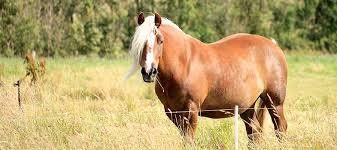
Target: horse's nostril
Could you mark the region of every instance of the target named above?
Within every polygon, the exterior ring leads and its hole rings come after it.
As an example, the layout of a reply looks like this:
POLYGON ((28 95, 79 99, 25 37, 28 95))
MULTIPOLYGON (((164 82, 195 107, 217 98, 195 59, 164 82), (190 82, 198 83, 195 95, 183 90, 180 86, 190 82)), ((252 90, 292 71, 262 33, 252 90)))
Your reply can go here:
POLYGON ((155 68, 154 67, 152 73, 155 74, 157 74, 157 69, 155 68))
POLYGON ((142 67, 141 71, 141 75, 142 73, 143 75, 146 74, 145 68, 143 67, 142 67))

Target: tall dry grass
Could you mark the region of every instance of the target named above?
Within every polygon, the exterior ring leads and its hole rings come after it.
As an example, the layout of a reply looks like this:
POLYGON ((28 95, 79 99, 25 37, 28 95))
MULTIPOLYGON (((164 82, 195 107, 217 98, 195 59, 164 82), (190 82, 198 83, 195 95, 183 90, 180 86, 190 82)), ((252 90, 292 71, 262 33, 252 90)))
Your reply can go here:
MULTIPOLYGON (((164 114, 162 106, 153 91, 153 85, 144 84, 138 74, 127 81, 123 81, 123 76, 127 72, 128 60, 115 60, 92 58, 49 59, 45 77, 34 86, 29 86, 28 80, 22 84, 23 114, 18 108, 16 88, 11 84, 24 74, 24 67, 18 58, 0 58, 0 64, 4 64, 5 68, 3 75, 4 86, 0 88, 0 149, 233 149, 233 118, 215 120, 199 117, 199 121, 196 139, 194 144, 186 144, 175 127, 164 114)), ((289 67, 288 94, 285 104, 286 114, 288 121, 288 132, 284 142, 280 143, 273 133, 271 121, 267 121, 262 142, 257 145, 257 149, 336 149, 337 131, 337 56, 325 55, 306 55, 288 54, 289 67)), ((240 121, 240 148, 246 149, 247 140, 243 123, 240 121)))

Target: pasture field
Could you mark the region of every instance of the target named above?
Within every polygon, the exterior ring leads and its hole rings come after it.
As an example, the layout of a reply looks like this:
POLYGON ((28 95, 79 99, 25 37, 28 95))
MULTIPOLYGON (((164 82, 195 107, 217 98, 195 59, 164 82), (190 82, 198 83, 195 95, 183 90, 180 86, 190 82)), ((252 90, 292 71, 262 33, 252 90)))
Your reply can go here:
MULTIPOLYGON (((233 149, 233 118, 221 119, 216 120, 200 117, 198 126, 196 139, 194 144, 185 144, 178 131, 163 112, 162 105, 157 98, 153 89, 153 84, 147 84, 143 83, 139 73, 126 81, 122 81, 127 70, 130 62, 126 59, 116 59, 118 60, 95 58, 63 58, 47 59, 47 72, 44 78, 40 80, 38 84, 30 87, 28 78, 21 86, 21 91, 23 102, 23 112, 19 111, 16 88, 12 86, 14 82, 25 74, 23 60, 19 58, 6 58, 0 57, 0 64, 4 65, 2 76, 4 84, 0 89, 0 149, 233 149)), ((261 149, 337 149, 337 55, 305 54, 287 54, 289 70, 287 96, 285 104, 286 117, 288 121, 288 131, 285 140, 280 144, 273 133, 271 122, 268 115, 263 140, 256 148, 261 149)), ((245 149, 248 141, 246 135, 243 122, 239 123, 240 149, 245 149)))

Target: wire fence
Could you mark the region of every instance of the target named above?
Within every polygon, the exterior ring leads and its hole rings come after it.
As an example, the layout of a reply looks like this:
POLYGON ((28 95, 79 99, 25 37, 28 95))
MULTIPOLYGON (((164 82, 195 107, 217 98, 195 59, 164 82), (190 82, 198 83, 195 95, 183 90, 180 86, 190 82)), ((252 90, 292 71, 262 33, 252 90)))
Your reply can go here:
MULTIPOLYGON (((165 111, 165 113, 177 113, 175 114, 182 113, 188 113, 199 112, 197 113, 204 112, 220 112, 227 113, 231 111, 235 112, 233 111, 235 111, 235 106, 234 108, 230 109, 232 108, 220 109, 203 109, 192 111, 194 110, 188 110, 184 111, 186 110, 180 111, 165 111)), ((260 108, 256 108, 248 107, 250 108, 241 107, 237 109, 240 110, 253 110, 251 109, 258 110, 266 110, 271 109, 269 110, 274 110, 274 108, 266 108, 268 107, 260 108)))
MULTIPOLYGON (((161 113, 176 114, 180 113, 199 112, 197 113, 204 112, 224 112, 233 111, 233 116, 234 116, 231 120, 233 119, 233 128, 232 126, 233 135, 232 139, 234 144, 232 145, 235 150, 244 148, 246 147, 245 143, 242 143, 242 138, 240 142, 240 138, 239 136, 241 131, 241 134, 246 131, 240 130, 242 129, 239 130, 240 125, 239 120, 245 121, 239 117, 239 110, 254 109, 273 109, 271 108, 241 108, 237 106, 234 107, 236 108, 230 109, 211 109, 196 111, 163 111, 159 109, 155 109, 151 111, 137 111, 129 112, 132 115, 139 113, 152 113, 150 114, 161 113)), ((85 118, 66 113, 61 113, 63 114, 55 114, 55 116, 48 116, 44 117, 40 116, 41 117, 29 116, 22 116, 23 118, 30 119, 41 119, 43 120, 48 119, 46 120, 51 119, 59 120, 70 118, 83 118, 78 120, 79 121, 84 121, 85 123, 85 118)), ((95 124, 89 125, 95 128, 102 128, 106 127, 106 124, 102 123, 98 123, 100 122, 104 122, 104 119, 95 124)), ((94 115, 91 117, 105 117, 110 118, 115 116, 113 115, 108 114, 109 115, 94 115)), ((129 113, 127 112, 122 112, 124 113, 120 114, 122 116, 126 116, 122 114, 129 113)), ((116 113, 116 114, 120 112, 111 112, 112 114, 116 113)), ((141 124, 146 126, 148 124, 144 123, 146 124, 141 124)), ((24 112, 21 114, 25 114, 24 112)), ((299 140, 301 139, 297 139, 295 140, 299 140)), ((20 116, 19 118, 16 119, 20 119, 20 116)), ((90 123, 92 122, 87 122, 90 123)))
MULTIPOLYGON (((189 110, 178 110, 170 111, 172 110, 166 111, 164 111, 164 113, 169 114, 191 113, 198 113, 201 117, 201 113, 204 112, 219 112, 232 115, 233 117, 234 115, 234 122, 233 131, 234 135, 233 139, 234 143, 234 148, 235 150, 239 149, 239 123, 238 123, 240 118, 239 115, 240 110, 252 110, 250 109, 259 110, 275 110, 275 108, 269 108, 265 107, 261 108, 251 107, 247 108, 243 107, 240 107, 236 105, 234 108, 214 109, 209 109, 189 110)), ((18 99, 20 111, 21 110, 24 114, 20 99, 20 94, 19 96, 20 90, 20 85, 16 85, 18 86, 18 99)), ((55 115, 57 116, 50 117, 50 116, 45 118, 43 117, 39 118, 42 119, 61 119, 62 117, 55 115)), ((149 113, 151 114, 160 112, 158 111, 160 110, 156 111, 151 110, 153 111, 140 111, 140 113, 149 113)), ((108 115, 106 116, 103 117, 112 117, 108 115)), ((74 116, 68 115, 70 116, 68 117, 76 117, 74 116)), ((137 113, 136 111, 134 112, 129 112, 132 113, 137 113)), ((245 120, 240 119, 246 123, 245 120)), ((334 107, 337 109, 337 106, 334 107)), ((122 112, 125 113, 129 113, 127 112, 122 112)), ((8 92, 10 91, 6 91, 6 93, 8 92)), ((312 109, 311 106, 310 109, 312 109)))

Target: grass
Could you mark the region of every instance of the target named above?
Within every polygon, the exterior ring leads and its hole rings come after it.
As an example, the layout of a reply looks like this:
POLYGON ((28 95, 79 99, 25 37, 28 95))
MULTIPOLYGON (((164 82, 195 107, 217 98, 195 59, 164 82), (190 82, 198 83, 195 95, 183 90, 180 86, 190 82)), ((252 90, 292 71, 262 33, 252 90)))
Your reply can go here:
MULTIPOLYGON (((136 75, 127 81, 123 81, 123 75, 126 73, 129 61, 120 59, 116 60, 81 57, 77 58, 59 58, 47 60, 47 74, 38 85, 29 87, 28 80, 22 84, 23 113, 18 109, 16 90, 12 85, 15 81, 24 75, 23 61, 18 58, 0 58, 0 64, 4 65, 1 78, 5 84, 0 89, 0 149, 233 149, 233 118, 215 120, 200 117, 195 144, 191 145, 185 143, 174 126, 165 115, 161 104, 154 93, 152 85, 146 84, 141 81, 140 75, 136 75)), ((264 140, 256 148, 261 149, 336 149, 337 131, 337 55, 332 55, 310 54, 310 55, 289 53, 287 56, 289 68, 288 93, 285 106, 288 123, 288 133, 283 143, 278 142, 273 133, 271 122, 269 119, 265 128, 264 140)), ((247 140, 243 124, 240 120, 240 147, 246 150, 247 140)))

